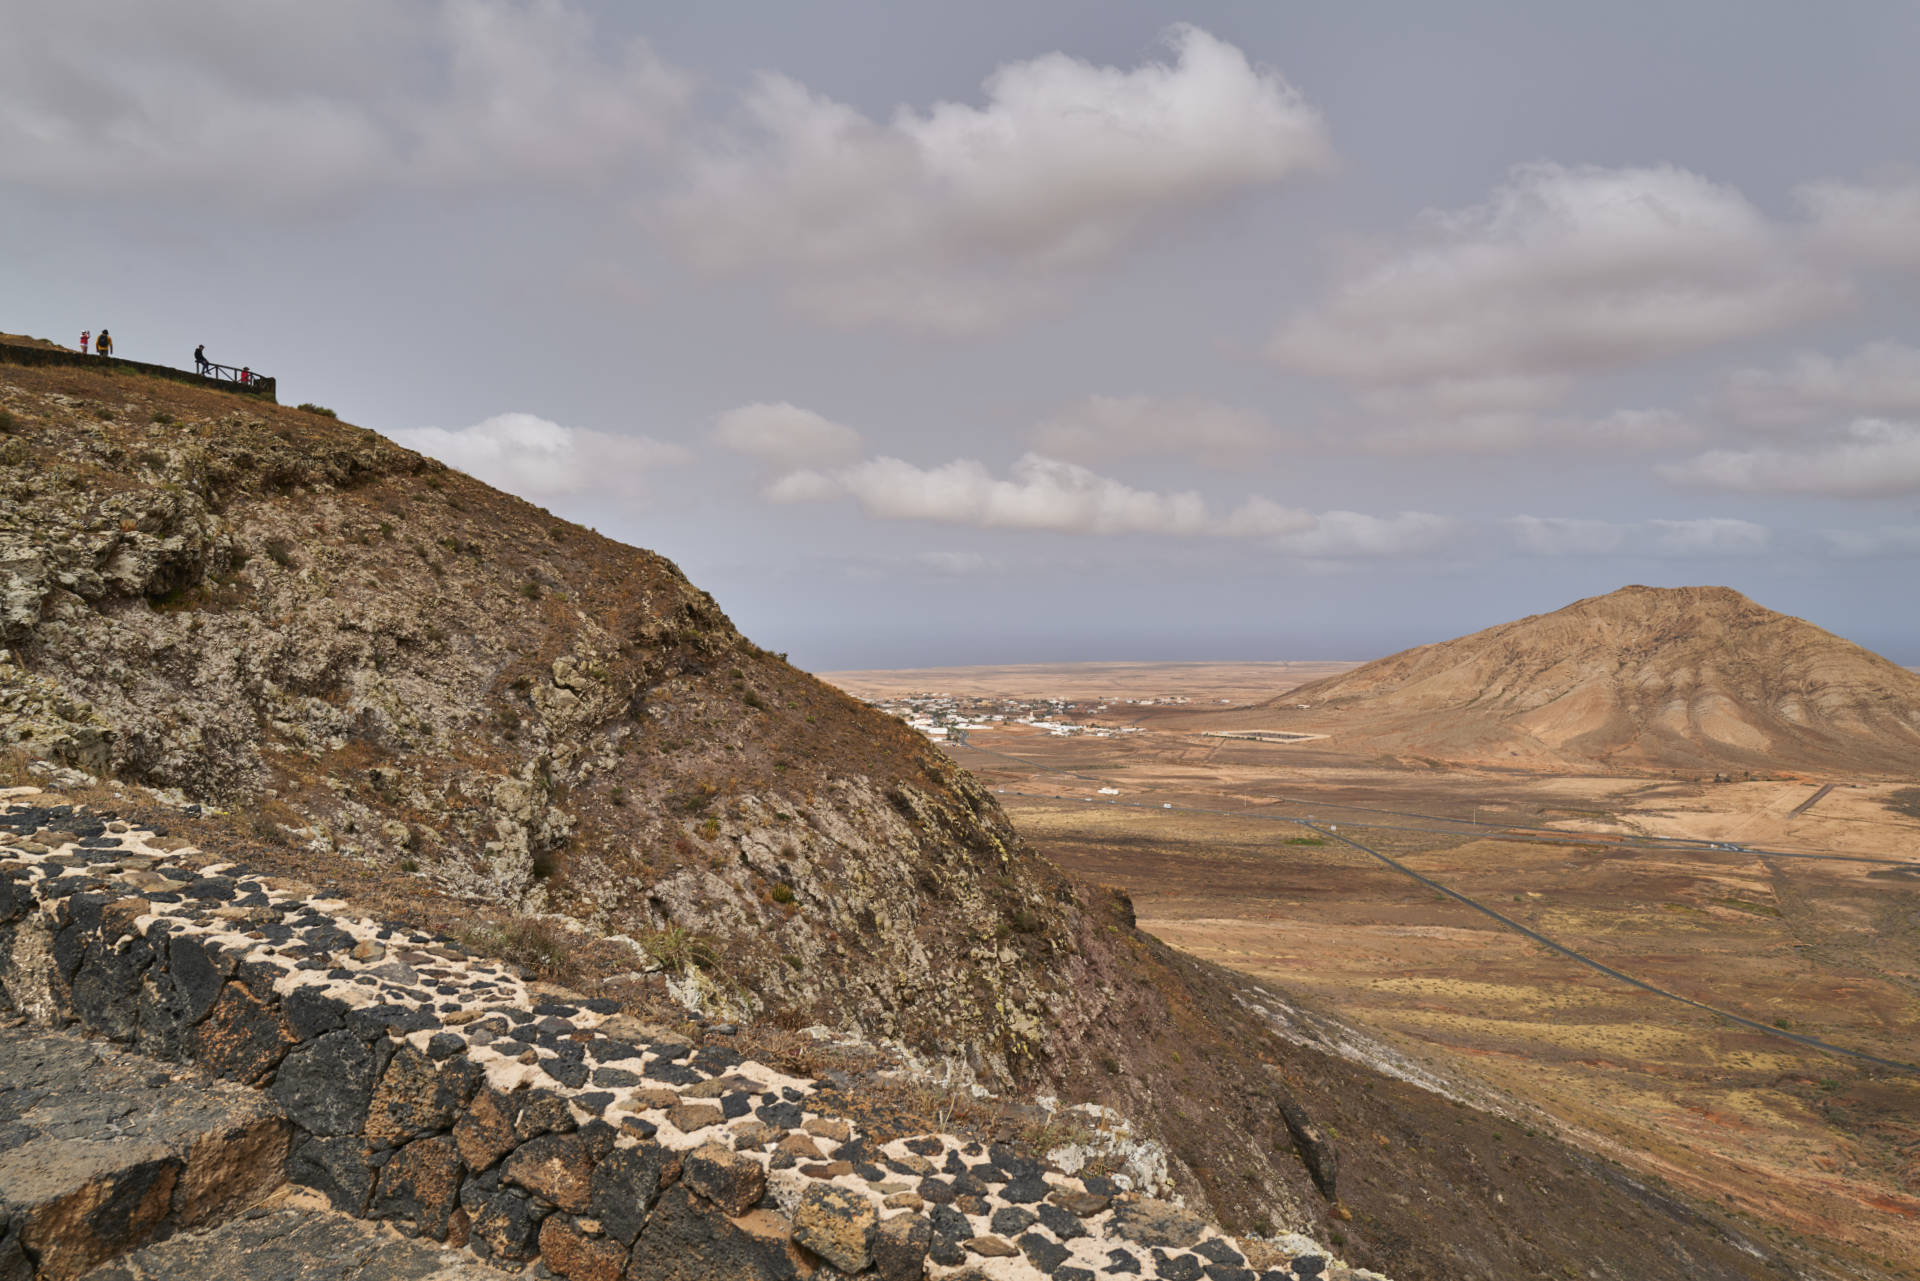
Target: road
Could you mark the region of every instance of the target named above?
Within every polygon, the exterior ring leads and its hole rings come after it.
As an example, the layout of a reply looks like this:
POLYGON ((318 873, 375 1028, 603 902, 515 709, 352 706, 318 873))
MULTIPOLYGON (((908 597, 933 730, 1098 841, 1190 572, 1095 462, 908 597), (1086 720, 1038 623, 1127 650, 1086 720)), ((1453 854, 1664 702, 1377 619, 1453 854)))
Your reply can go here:
MULTIPOLYGON (((1742 1027, 1804 1047, 1920 1077, 1920 1065, 1888 1059, 1780 1028, 1652 984, 1571 948, 1341 832, 1335 824, 1275 813, 1264 807, 1202 807, 1163 802, 1129 802, 1107 797, 1083 796, 1080 803, 1157 812, 1204 813, 1288 824, 1337 841, 1573 962, 1652 995, 1696 1009, 1742 1027)), ((1354 806, 1332 806, 1313 801, 1316 809, 1336 808, 1405 817, 1428 818, 1446 826, 1424 827, 1388 826, 1364 821, 1348 825, 1370 830, 1410 831, 1460 836, 1459 826, 1478 830, 1472 834, 1499 839, 1539 841, 1538 832, 1565 838, 1568 834, 1545 828, 1498 829, 1471 821, 1354 806)), ((1600 841, 1583 834, 1579 844, 1662 848, 1677 851, 1723 852, 1726 846, 1692 839, 1649 837, 1600 841)), ((1920 868, 1920 863, 1900 859, 1748 849, 1739 850, 1763 858, 1838 860, 1920 868)), ((971 745, 963 739, 950 745, 1017 763, 1026 768, 1106 785, 1110 780, 971 745)), ((1000 788, 999 794, 1042 800, 1071 801, 1073 797, 1000 788)), ((1299 850, 1290 846, 1289 854, 1298 857, 1299 850)))

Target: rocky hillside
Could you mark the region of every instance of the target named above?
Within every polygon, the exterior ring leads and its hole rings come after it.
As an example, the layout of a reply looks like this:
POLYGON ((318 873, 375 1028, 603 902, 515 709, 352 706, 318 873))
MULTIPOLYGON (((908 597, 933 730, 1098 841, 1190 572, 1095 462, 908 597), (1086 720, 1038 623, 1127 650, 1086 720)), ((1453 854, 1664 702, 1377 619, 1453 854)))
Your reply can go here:
POLYGON ((1920 676, 1812 624, 1765 608, 1724 587, 1628 588, 1439 644, 1418 647, 1289 692, 1248 713, 1265 726, 1329 733, 1345 744, 1458 759, 1539 759, 1635 768, 1786 770, 1913 777, 1920 759, 1920 676))
MULTIPOLYGON (((62 780, 86 799, 272 873, 323 886, 367 910, 542 969, 635 1008, 660 992, 770 1042, 818 1022, 990 1082, 1118 1108, 1164 1153, 1171 1187, 1239 1232, 1304 1231, 1401 1280, 1542 1274, 1604 1258, 1599 1276, 1783 1276, 1770 1254, 1734 1244, 1721 1225, 1564 1147, 1336 1054, 1332 1023, 1138 932, 1124 895, 1074 883, 1022 844, 988 794, 921 739, 741 637, 715 603, 660 556, 614 543, 332 417, 132 375, 0 363, 0 768, 27 782, 47 759, 121 789, 62 780)), ((922 1073, 873 1096, 873 1107, 947 1114, 971 1096, 927 1089, 922 1073)))

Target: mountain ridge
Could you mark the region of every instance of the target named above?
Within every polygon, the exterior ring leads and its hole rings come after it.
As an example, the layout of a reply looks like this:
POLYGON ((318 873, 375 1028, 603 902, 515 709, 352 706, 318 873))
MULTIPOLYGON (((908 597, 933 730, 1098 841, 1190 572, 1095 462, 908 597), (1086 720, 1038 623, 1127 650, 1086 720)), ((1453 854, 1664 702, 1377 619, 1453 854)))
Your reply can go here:
POLYGON ((1847 771, 1907 776, 1920 760, 1920 676, 1802 619, 1766 609, 1729 587, 1658 588, 1634 585, 1447 641, 1415 647, 1290 691, 1232 715, 1285 729, 1319 728, 1343 744, 1461 759, 1639 768, 1847 771))

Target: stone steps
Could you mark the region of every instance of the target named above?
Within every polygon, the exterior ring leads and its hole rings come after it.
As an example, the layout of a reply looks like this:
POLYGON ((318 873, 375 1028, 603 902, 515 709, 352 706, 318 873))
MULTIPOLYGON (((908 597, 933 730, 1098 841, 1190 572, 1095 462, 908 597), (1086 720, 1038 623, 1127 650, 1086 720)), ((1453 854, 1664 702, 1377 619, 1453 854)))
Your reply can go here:
POLYGON ((285 1187, 285 1164, 292 1127, 266 1094, 66 1034, 34 1029, 17 1025, 0 1028, 0 1281, 46 1281, 245 1277, 356 1281, 480 1281, 489 1274, 467 1256, 400 1237, 327 1208, 323 1197, 285 1187))
POLYGON ((14 1027, 0 1030, 0 1255, 0 1278, 44 1277, 51 1281, 67 1281, 107 1259, 177 1230, 220 1221, 280 1187, 291 1127, 261 1092, 217 1081, 65 1034, 14 1027))
POLYGON ((388 1226, 347 1216, 329 1208, 323 1198, 307 1190, 287 1188, 228 1222, 202 1231, 182 1234, 123 1256, 85 1275, 84 1281, 222 1281, 230 1277, 252 1281, 502 1281, 503 1275, 468 1255, 430 1242, 404 1238, 388 1226))

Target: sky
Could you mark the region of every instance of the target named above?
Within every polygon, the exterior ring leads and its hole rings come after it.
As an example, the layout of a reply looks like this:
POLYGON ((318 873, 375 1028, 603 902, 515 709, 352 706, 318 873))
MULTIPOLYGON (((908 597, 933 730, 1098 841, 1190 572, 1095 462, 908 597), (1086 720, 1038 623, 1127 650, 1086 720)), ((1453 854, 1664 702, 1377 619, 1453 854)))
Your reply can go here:
POLYGON ((811 669, 1075 660, 1371 658, 1634 584, 1726 584, 1911 665, 1920 661, 1920 7, 1888 0, 1821 6, 1758 0, 1598 5, 974 0, 973 4, 346 0, 96 0, 86 6, 0 1, 0 328, 76 344, 81 329, 112 329, 120 356, 187 366, 193 349, 276 376, 283 404, 312 401, 572 519, 674 559, 753 639, 811 669))

